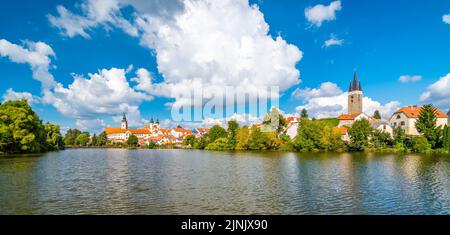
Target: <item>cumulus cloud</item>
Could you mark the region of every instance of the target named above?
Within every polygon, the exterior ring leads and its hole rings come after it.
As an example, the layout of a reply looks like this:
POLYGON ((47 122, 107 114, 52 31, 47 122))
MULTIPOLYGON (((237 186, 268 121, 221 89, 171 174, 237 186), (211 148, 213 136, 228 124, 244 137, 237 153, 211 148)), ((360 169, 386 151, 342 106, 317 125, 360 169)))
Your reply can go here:
POLYGON ((320 4, 317 5, 313 7, 309 7, 305 9, 305 16, 308 21, 312 24, 317 25, 315 26, 320 27, 324 21, 331 21, 336 19, 336 12, 342 10, 341 1, 335 1, 333 2, 332 2, 327 6, 320 4))
POLYGON ((442 19, 444 23, 449 24, 450 24, 450 14, 445 14, 447 15, 443 15, 442 19))
POLYGON ((422 79, 422 76, 418 75, 403 75, 399 77, 399 81, 402 83, 414 82, 419 81, 422 79))
POLYGON ((77 128, 83 131, 99 131, 105 127, 105 125, 104 120, 100 119, 84 120, 78 119, 77 121, 76 119, 76 124, 77 128))
POLYGON ((144 121, 140 116, 138 107, 141 103, 153 99, 149 95, 135 90, 131 88, 126 77, 126 70, 122 69, 112 68, 111 70, 103 69, 96 73, 88 75, 88 78, 74 74, 74 81, 67 88, 58 82, 53 91, 44 93, 44 101, 52 105, 61 113, 66 116, 75 118, 79 120, 93 120, 100 115, 119 115, 126 113, 130 115, 130 123, 142 124, 144 121))
POLYGON ((6 57, 13 62, 18 63, 23 63, 27 64, 31 67, 32 73, 33 78, 41 82, 43 90, 48 90, 55 84, 53 76, 49 71, 50 66, 51 62, 51 57, 55 56, 54 52, 50 46, 42 42, 37 42, 25 41, 23 46, 18 45, 10 42, 4 39, 0 39, 0 57, 6 57))
POLYGON ((331 35, 331 38, 325 41, 323 46, 322 47, 339 46, 343 45, 344 41, 343 39, 338 39, 335 35, 331 35))
POLYGON ((450 108, 450 73, 440 78, 439 80, 432 84, 428 86, 426 91, 420 95, 420 101, 425 102, 433 103, 435 105, 439 107, 446 108, 450 108))
MULTIPOLYGON (((92 27, 101 25, 105 22, 114 26, 121 28, 110 20, 120 18, 120 8, 129 5, 133 6, 135 10, 135 18, 131 25, 137 28, 141 44, 155 52, 159 71, 165 80, 154 85, 142 72, 134 81, 140 83, 136 88, 147 92, 153 95, 177 99, 176 95, 187 90, 196 90, 200 84, 204 91, 210 92, 216 87, 232 86, 239 87, 243 90, 253 90, 248 88, 266 88, 272 86, 278 86, 281 91, 285 90, 300 82, 300 72, 295 67, 302 57, 302 53, 296 46, 289 44, 280 36, 273 38, 269 35, 269 26, 265 21, 263 15, 256 5, 249 5, 247 0, 202 1, 189 0, 171 5, 164 5, 163 9, 167 10, 164 17, 152 10, 148 9, 150 4, 137 0, 131 1, 119 0, 111 7, 105 7, 105 11, 110 13, 96 14, 89 14, 87 10, 82 11, 82 17, 100 22, 92 27), (105 15, 96 19, 94 15, 105 15), (170 16, 170 20, 164 20, 170 16)), ((90 0, 83 3, 88 6, 92 5, 90 0)), ((178 99, 174 103, 181 103, 178 99)))
POLYGON ((292 94, 292 96, 298 99, 309 99, 317 97, 326 97, 335 96, 341 94, 342 94, 343 91, 337 86, 337 84, 330 82, 325 82, 321 84, 319 88, 307 88, 303 89, 297 88, 292 94))
POLYGON ((3 102, 13 100, 20 100, 25 99, 27 100, 29 104, 39 103, 40 98, 35 96, 28 92, 17 92, 15 91, 11 88, 9 88, 3 95, 3 102))
MULTIPOLYGON (((306 109, 310 115, 317 118, 336 117, 341 114, 347 113, 348 101, 348 92, 342 92, 342 91, 338 94, 330 95, 324 94, 320 96, 320 92, 321 88, 314 89, 317 92, 310 92, 311 96, 306 96, 307 92, 306 91, 302 97, 304 100, 304 104, 297 107, 296 109, 299 113, 302 109, 306 109)), ((398 107, 400 103, 396 101, 392 101, 385 104, 381 104, 381 103, 370 98, 365 96, 363 99, 363 110, 367 115, 372 115, 375 110, 379 110, 382 115, 391 115, 398 107)), ((328 85, 331 87, 333 85, 328 85)))

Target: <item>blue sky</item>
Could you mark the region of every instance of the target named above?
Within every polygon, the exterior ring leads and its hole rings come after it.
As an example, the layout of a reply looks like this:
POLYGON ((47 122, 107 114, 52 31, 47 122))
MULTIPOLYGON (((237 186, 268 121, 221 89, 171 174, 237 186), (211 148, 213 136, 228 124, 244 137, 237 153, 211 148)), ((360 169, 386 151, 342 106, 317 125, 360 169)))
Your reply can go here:
MULTIPOLYGON (((30 93, 34 98, 32 105, 43 120, 58 123, 64 128, 77 127, 97 132, 103 126, 114 125, 121 112, 130 112, 137 124, 152 117, 166 120, 167 125, 171 124, 170 109, 167 105, 175 101, 166 94, 161 94, 165 86, 148 89, 135 88, 142 80, 133 80, 141 68, 149 72, 152 84, 173 82, 183 88, 183 78, 189 79, 195 72, 191 71, 199 62, 192 62, 189 53, 195 53, 195 45, 201 45, 198 51, 205 50, 200 60, 208 59, 229 70, 234 68, 232 53, 225 58, 217 54, 207 55, 208 46, 214 47, 214 40, 206 39, 204 43, 192 42, 192 50, 176 50, 170 47, 178 43, 159 35, 155 40, 150 34, 175 24, 188 23, 192 27, 198 27, 191 32, 200 32, 198 41, 222 31, 231 40, 246 37, 264 40, 271 38, 270 45, 282 45, 275 38, 280 37, 289 47, 281 48, 261 45, 256 57, 267 58, 264 48, 285 54, 289 59, 276 57, 274 63, 284 66, 287 74, 265 80, 257 71, 251 73, 251 81, 269 85, 279 85, 284 87, 280 101, 280 108, 286 113, 296 113, 299 108, 309 108, 312 114, 319 117, 332 116, 346 111, 344 93, 356 70, 368 100, 366 109, 368 113, 378 108, 387 115, 400 106, 415 104, 432 103, 446 111, 450 106, 450 39, 450 21, 444 16, 450 13, 450 1, 389 1, 385 0, 371 1, 331 1, 327 0, 313 1, 225 1, 221 7, 232 14, 232 19, 224 19, 223 14, 229 14, 214 8, 216 3, 201 5, 190 5, 185 2, 171 1, 109 0, 99 3, 95 0, 76 1, 40 1, 39 5, 32 1, 4 1, 0 10, 0 40, 4 40, 4 48, 0 47, 0 95, 5 99, 13 99, 30 93), (100 94, 103 90, 90 82, 90 74, 100 74, 102 69, 109 70, 113 68, 122 69, 132 91, 108 100, 100 94), (18 56, 15 45, 24 49, 23 54, 34 50, 30 43, 43 42, 54 52, 40 53, 39 61, 27 59, 19 62, 11 57, 18 56), (55 91, 55 87, 43 88, 42 82, 32 74, 33 66, 45 66, 48 57, 48 72, 65 90, 55 91), (99 108, 87 107, 82 97, 77 99, 78 90, 70 88, 76 76, 80 81, 79 89, 86 92, 85 96, 100 97, 92 100, 99 108), (248 31, 261 25, 265 22, 269 28, 268 34, 241 32, 240 26, 248 31), (205 23, 213 21, 217 24, 202 25, 202 21, 194 21, 198 15, 205 17, 205 23), (70 14, 64 15, 57 11, 58 6, 70 14), (331 39, 333 45, 326 46, 324 42, 331 39), (301 76, 292 75, 297 70, 301 76), (160 62, 168 55, 168 61, 160 62), (316 9, 308 16, 307 11, 316 9), (216 16, 222 19, 207 18, 216 16)), ((171 36, 179 37, 180 42, 187 42, 193 38, 188 34, 178 34, 174 27, 171 36)), ((120 70, 99 76, 120 76, 120 70)), ((255 60, 250 63, 255 67, 264 60, 255 60)), ((217 43, 226 46, 219 36, 217 43)), ((279 72, 264 68, 266 73, 279 72)), ((225 75, 234 71, 222 71, 225 75)))

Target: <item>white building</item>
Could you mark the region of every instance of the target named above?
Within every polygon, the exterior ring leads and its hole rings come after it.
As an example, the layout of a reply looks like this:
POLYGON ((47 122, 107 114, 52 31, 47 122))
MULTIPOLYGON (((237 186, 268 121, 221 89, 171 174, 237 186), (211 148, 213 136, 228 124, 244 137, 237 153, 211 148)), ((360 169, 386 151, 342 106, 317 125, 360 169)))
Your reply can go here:
MULTIPOLYGON (((389 121, 390 126, 395 129, 395 128, 400 127, 405 130, 406 134, 411 135, 420 135, 416 128, 415 124, 420 114, 422 107, 414 105, 415 106, 411 106, 403 107, 397 110, 391 117, 389 121)), ((438 109, 436 109, 437 125, 442 127, 449 123, 448 117, 445 113, 438 109)))

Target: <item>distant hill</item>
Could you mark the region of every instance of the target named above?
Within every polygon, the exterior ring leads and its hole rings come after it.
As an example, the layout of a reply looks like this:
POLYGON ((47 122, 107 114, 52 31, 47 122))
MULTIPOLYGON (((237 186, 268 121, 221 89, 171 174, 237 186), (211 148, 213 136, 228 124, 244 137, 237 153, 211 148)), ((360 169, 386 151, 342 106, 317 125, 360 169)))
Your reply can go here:
POLYGON ((322 119, 317 119, 318 122, 321 122, 325 124, 326 125, 332 126, 333 127, 337 126, 339 122, 337 118, 324 118, 322 119))

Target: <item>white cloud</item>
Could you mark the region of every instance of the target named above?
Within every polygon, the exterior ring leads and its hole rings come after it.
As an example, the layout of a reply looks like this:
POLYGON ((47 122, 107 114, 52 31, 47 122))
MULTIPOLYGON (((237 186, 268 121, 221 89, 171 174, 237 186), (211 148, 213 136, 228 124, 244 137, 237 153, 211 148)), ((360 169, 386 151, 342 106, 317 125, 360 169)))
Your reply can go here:
MULTIPOLYGON (((296 109, 299 113, 303 109, 307 109, 310 116, 318 118, 335 117, 343 113, 347 113, 348 99, 348 92, 342 92, 339 94, 318 96, 319 92, 311 92, 312 95, 308 97, 306 95, 301 98, 305 98, 305 103, 297 107, 296 109)), ((374 100, 369 97, 363 97, 363 110, 367 115, 372 115, 375 110, 379 110, 382 115, 391 115, 398 107, 400 103, 396 101, 392 101, 385 104, 381 104, 380 102, 374 100)), ((318 91, 321 90, 320 88, 314 90, 318 91)))
POLYGON ((342 93, 342 91, 335 83, 329 82, 325 82, 321 84, 319 88, 307 88, 303 89, 297 88, 292 94, 292 96, 298 99, 310 99, 316 97, 327 97, 334 96, 338 95, 342 93))
POLYGON ((317 5, 313 7, 309 7, 305 9, 305 16, 308 21, 318 27, 320 27, 324 21, 331 21, 336 19, 336 12, 342 10, 341 1, 334 1, 327 6, 320 4, 317 5))
POLYGON ((32 75, 34 79, 40 81, 44 90, 48 90, 55 84, 53 76, 49 71, 51 61, 50 57, 54 57, 55 53, 50 46, 42 42, 36 42, 26 41, 24 47, 10 42, 4 39, 0 39, 0 56, 4 57, 8 57, 12 62, 19 63, 25 63, 30 66, 32 71, 32 75))
POLYGON ((331 38, 325 41, 323 46, 322 47, 339 46, 343 45, 344 41, 343 39, 338 39, 335 35, 331 35, 331 38))
POLYGON ((450 108, 450 73, 448 73, 448 74, 440 78, 439 80, 432 84, 428 86, 426 91, 420 95, 420 101, 424 102, 428 102, 432 103, 436 106, 444 108, 450 108))
MULTIPOLYGON (((149 3, 136 0, 120 0, 115 2, 114 7, 105 7, 101 14, 83 10, 84 18, 98 22, 95 26, 99 26, 107 23, 123 29, 109 19, 121 19, 120 8, 131 4, 135 10, 135 19, 132 25, 138 29, 141 45, 151 49, 155 52, 159 71, 163 75, 164 81, 153 85, 146 77, 138 77, 134 80, 140 84, 135 88, 143 90, 153 95, 175 98, 173 94, 190 89, 197 89, 196 85, 201 85, 205 91, 213 90, 213 86, 217 87, 232 86, 244 89, 251 87, 265 88, 278 85, 281 91, 285 90, 300 82, 300 73, 295 67, 302 57, 302 53, 296 46, 289 44, 279 36, 274 39, 269 34, 269 27, 260 11, 256 5, 249 5, 247 0, 206 1, 186 0, 184 4, 164 5, 163 10, 167 9, 166 13, 149 9, 149 3), (171 20, 165 20, 168 16, 171 20), (103 17, 93 17, 98 15, 103 17)), ((90 0, 83 5, 96 9, 90 0)))
POLYGON ((121 115, 126 112, 130 117, 130 124, 138 125, 144 122, 140 116, 138 107, 141 103, 153 99, 149 95, 139 92, 131 88, 126 78, 126 70, 122 69, 112 68, 111 70, 103 69, 94 74, 89 74, 89 79, 78 75, 74 75, 74 82, 66 88, 60 83, 57 84, 52 92, 46 92, 44 95, 44 101, 51 104, 61 113, 66 116, 75 118, 79 120, 91 120, 95 119, 100 115, 121 115))
POLYGON ((105 125, 104 120, 100 119, 84 120, 78 119, 77 121, 76 119, 76 124, 77 128, 83 131, 90 131, 94 130, 95 131, 99 131, 105 127, 105 125))
POLYGON ((442 19, 444 23, 449 24, 450 24, 450 14, 445 14, 447 15, 443 15, 442 19))
POLYGON ((399 81, 402 83, 414 82, 419 81, 422 79, 422 76, 418 75, 403 75, 399 77, 399 81))
POLYGON ((27 92, 17 92, 15 91, 11 88, 9 88, 3 95, 3 102, 13 100, 19 100, 26 99, 30 105, 31 104, 38 103, 40 99, 41 98, 32 95, 31 93, 27 92))

